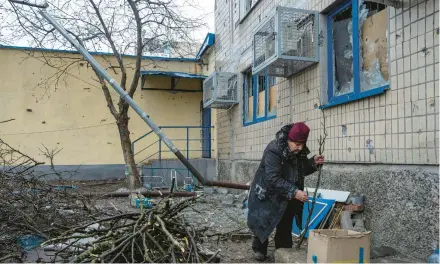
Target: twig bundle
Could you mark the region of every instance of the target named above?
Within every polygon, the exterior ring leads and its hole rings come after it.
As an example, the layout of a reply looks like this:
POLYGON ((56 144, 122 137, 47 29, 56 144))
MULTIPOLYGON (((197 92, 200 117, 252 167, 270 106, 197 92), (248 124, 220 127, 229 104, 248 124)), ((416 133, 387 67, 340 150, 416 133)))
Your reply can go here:
POLYGON ((51 245, 57 251, 56 256, 61 260, 78 263, 102 262, 109 263, 144 262, 191 263, 209 260, 213 256, 200 251, 197 246, 200 241, 200 232, 186 222, 179 213, 193 202, 194 198, 183 200, 173 205, 169 204, 169 197, 164 203, 160 202, 154 209, 142 209, 137 213, 123 214, 102 219, 70 229, 58 237, 46 241, 43 246, 51 245))

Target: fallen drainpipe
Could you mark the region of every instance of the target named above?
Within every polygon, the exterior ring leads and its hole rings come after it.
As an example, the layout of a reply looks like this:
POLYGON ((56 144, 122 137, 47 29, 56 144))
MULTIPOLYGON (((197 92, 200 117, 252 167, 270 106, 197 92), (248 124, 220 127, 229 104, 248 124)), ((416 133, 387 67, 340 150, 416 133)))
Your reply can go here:
POLYGON ((39 13, 75 47, 91 65, 96 72, 111 85, 114 89, 121 97, 147 124, 156 134, 159 138, 176 156, 184 165, 197 179, 203 186, 214 186, 246 190, 250 187, 245 184, 240 184, 228 182, 215 181, 205 180, 197 170, 184 156, 177 148, 170 139, 169 140, 161 130, 137 104, 129 95, 100 65, 89 53, 85 48, 80 45, 78 41, 73 38, 54 18, 44 10, 48 7, 47 2, 45 5, 39 6, 39 13))
POLYGON ((205 179, 205 186, 212 186, 228 188, 236 189, 249 190, 250 185, 238 183, 219 181, 206 181, 205 179))
MULTIPOLYGON (((170 193, 170 191, 143 191, 139 192, 146 197, 154 197, 171 196, 169 195, 176 197, 193 197, 197 196, 197 193, 193 192, 176 192, 170 193)), ((136 192, 120 192, 102 193, 98 193, 94 192, 96 193, 85 193, 81 194, 81 196, 88 197, 103 197, 101 198, 108 197, 127 197, 131 195, 129 194, 138 193, 136 192)))

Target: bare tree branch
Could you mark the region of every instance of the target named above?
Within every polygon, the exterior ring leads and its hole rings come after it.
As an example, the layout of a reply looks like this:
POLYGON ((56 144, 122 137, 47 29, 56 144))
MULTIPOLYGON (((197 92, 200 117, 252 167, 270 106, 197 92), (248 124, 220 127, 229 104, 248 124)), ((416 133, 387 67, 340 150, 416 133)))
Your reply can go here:
MULTIPOLYGON (((143 47, 142 42, 142 24, 138 9, 137 8, 136 3, 131 0, 127 0, 133 12, 134 17, 136 25, 136 66, 131 86, 128 93, 132 98, 137 88, 140 76, 140 73, 142 58, 143 47)), ((127 110, 123 109, 126 111, 128 110, 128 106, 125 106, 127 110)))
POLYGON ((121 81, 120 86, 125 90, 126 85, 127 75, 124 65, 123 60, 121 55, 117 49, 111 35, 110 31, 109 31, 107 26, 103 19, 99 9, 96 5, 93 0, 89 0, 94 9, 104 31, 106 37, 110 44, 112 50, 117 60, 122 73, 121 81))
MULTIPOLYGON (((146 61, 143 56, 147 52, 158 52, 158 48, 162 48, 166 45, 172 49, 174 54, 178 54, 183 57, 197 46, 192 34, 194 30, 204 26, 203 20, 186 11, 187 7, 197 8, 188 0, 180 2, 169 0, 122 0, 118 1, 108 0, 83 0, 77 1, 63 0, 49 1, 51 14, 63 28, 73 36, 83 47, 91 52, 111 52, 115 58, 105 55, 101 56, 101 63, 104 69, 112 71, 115 75, 120 74, 120 85, 132 98, 139 86, 142 70, 152 66, 156 68, 161 67, 153 61, 146 61), (123 54, 130 54, 135 60, 127 59, 123 54), (130 79, 129 88, 126 80, 130 79)), ((115 119, 120 137, 122 152, 126 164, 132 174, 129 178, 131 183, 135 184, 138 179, 138 174, 131 146, 128 110, 130 106, 111 90, 110 84, 103 80, 95 70, 95 78, 81 73, 90 66, 82 58, 66 53, 55 53, 42 51, 26 51, 28 59, 37 59, 42 67, 50 71, 45 78, 37 83, 36 88, 44 88, 42 98, 50 98, 52 89, 56 90, 63 86, 69 89, 79 89, 68 82, 70 77, 78 79, 92 87, 102 90, 109 111, 115 119), (84 80, 84 75, 92 80, 84 80)), ((71 44, 49 23, 35 9, 35 4, 30 4, 22 0, 0 0, 0 14, 8 14, 0 22, 0 45, 26 41, 29 46, 41 48, 75 51, 71 44)))
POLYGON ((43 5, 39 5, 30 3, 25 1, 13 0, 8 0, 11 2, 15 3, 29 6, 33 7, 42 8, 46 8, 50 6, 46 3, 43 5))

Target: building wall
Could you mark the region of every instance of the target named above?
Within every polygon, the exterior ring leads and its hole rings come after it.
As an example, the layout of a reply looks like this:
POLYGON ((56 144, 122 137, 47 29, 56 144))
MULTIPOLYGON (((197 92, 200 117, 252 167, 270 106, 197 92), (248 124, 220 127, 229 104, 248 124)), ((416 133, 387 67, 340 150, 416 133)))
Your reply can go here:
MULTIPOLYGON (((211 46, 205 53, 201 58, 203 62, 203 74, 206 76, 210 76, 215 70, 216 55, 216 51, 214 46, 211 46)), ((218 155, 218 151, 217 132, 218 122, 217 118, 218 114, 218 110, 214 108, 211 108, 211 123, 213 127, 212 132, 212 158, 216 159, 218 155)))
MULTIPOLYGON (((383 94, 325 109, 327 136, 324 154, 328 163, 341 165, 327 166, 323 177, 327 177, 322 187, 367 194, 367 207, 372 208, 368 215, 369 228, 373 231, 373 245, 387 244, 407 253, 425 258, 431 249, 433 241, 438 243, 438 216, 439 100, 438 87, 439 72, 438 55, 439 2, 432 0, 424 1, 408 0, 402 2, 402 8, 387 7, 389 19, 389 63, 390 89, 383 94), (418 190, 433 198, 432 211, 418 215, 418 219, 413 218, 413 211, 409 212, 402 204, 411 204, 416 212, 426 206, 423 201, 414 202, 413 194, 418 190), (381 203, 383 196, 393 196, 391 190, 411 190, 397 200, 387 199, 389 207, 379 210, 376 205, 381 203), (425 238, 417 240, 407 239, 407 231, 425 238), (422 170, 424 180, 415 182, 411 179, 422 170), (404 215, 409 222, 404 224, 402 218, 390 220, 390 216, 404 215), (350 173, 343 172, 344 166, 351 166, 359 163, 350 173), (388 231, 378 230, 378 223, 387 223, 388 231), (426 229, 419 225, 420 221, 432 224, 432 228, 426 229), (379 189, 378 182, 385 185, 379 189), (393 165, 385 168, 381 164, 393 165), (380 180, 386 174, 387 180, 380 180), (374 190, 368 183, 374 183, 374 190), (380 192, 379 196, 374 191, 380 192)), ((318 151, 317 140, 322 133, 320 103, 319 96, 326 92, 326 58, 321 56, 321 63, 289 79, 277 78, 278 93, 277 98, 278 105, 276 118, 247 126, 243 126, 243 102, 226 112, 218 113, 218 177, 223 180, 246 182, 252 179, 264 149, 282 125, 305 120, 311 129, 308 145, 313 154, 318 151)), ((274 1, 260 0, 248 16, 240 24, 239 11, 239 0, 229 1, 218 1, 215 12, 216 38, 216 70, 241 73, 252 65, 252 34, 260 22, 275 11, 277 5, 300 8, 322 12, 334 4, 332 0, 295 1, 291 0, 274 1)), ((308 182, 308 186, 314 186, 313 176, 308 182)), ((239 83, 243 83, 243 74, 239 74, 239 83)), ((243 99, 243 89, 239 89, 239 97, 243 99)), ((321 22, 326 14, 321 14, 321 22)), ((324 44, 327 41, 324 33, 324 44)))
MULTIPOLYGON (((0 124, 0 137, 6 142, 40 161, 49 162, 40 152, 44 145, 49 149, 63 149, 54 159, 55 165, 81 165, 85 167, 94 165, 95 171, 100 167, 95 165, 119 165, 124 164, 117 127, 114 118, 107 107, 101 88, 91 67, 85 61, 73 62, 80 58, 79 54, 50 52, 32 52, 24 50, 1 48, 0 53, 0 104, 3 108, 0 112, 0 121, 14 119, 9 122, 0 124), (64 72, 58 75, 56 70, 44 64, 45 58, 59 65, 73 64, 64 72)), ((140 90, 141 82, 133 98, 158 126, 201 126, 201 107, 202 93, 172 93, 165 91, 140 90)), ((151 70, 174 71, 201 74, 201 69, 195 60, 170 61, 154 60, 143 60, 143 70, 151 70)), ((132 141, 151 130, 139 116, 130 110, 129 115, 131 119, 129 125, 132 141)), ((117 65, 113 56, 94 56, 119 83, 121 74, 118 69, 110 69, 108 65, 117 65)), ((130 85, 135 60, 131 57, 124 57, 124 62, 127 68, 128 76, 127 84, 130 85)), ((138 150, 158 139, 153 133, 135 146, 138 150)), ((157 144, 135 157, 137 162, 158 150, 157 144)), ((182 138, 182 130, 163 129, 169 138, 182 138)), ((190 131, 190 137, 200 138, 200 131, 190 131)), ((116 107, 119 96, 110 88, 116 107)), ((179 148, 185 149, 185 142, 175 142, 179 148)), ((190 154, 191 158, 200 157, 201 153, 195 152, 190 154)), ((191 147, 200 148, 200 142, 195 142, 191 147)), ((111 173, 117 168, 113 166, 105 173, 111 173)))

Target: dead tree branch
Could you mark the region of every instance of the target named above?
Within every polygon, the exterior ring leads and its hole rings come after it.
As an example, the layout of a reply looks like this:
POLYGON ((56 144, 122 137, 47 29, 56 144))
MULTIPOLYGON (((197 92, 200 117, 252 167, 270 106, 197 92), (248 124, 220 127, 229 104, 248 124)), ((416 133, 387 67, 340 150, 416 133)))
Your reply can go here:
MULTIPOLYGON (((300 238, 296 246, 297 250, 298 249, 300 248, 303 241, 307 232, 308 232, 312 214, 313 212, 316 201, 316 197, 320 185, 322 170, 323 165, 318 165, 318 170, 317 181, 316 183, 311 206, 309 209, 308 215, 306 223, 305 228, 301 234, 300 238)), ((320 135, 318 141, 319 149, 318 153, 319 155, 323 155, 325 148, 325 141, 327 137, 326 122, 326 118, 325 113, 323 109, 321 109, 322 118, 321 125, 323 129, 323 134, 320 135)))

